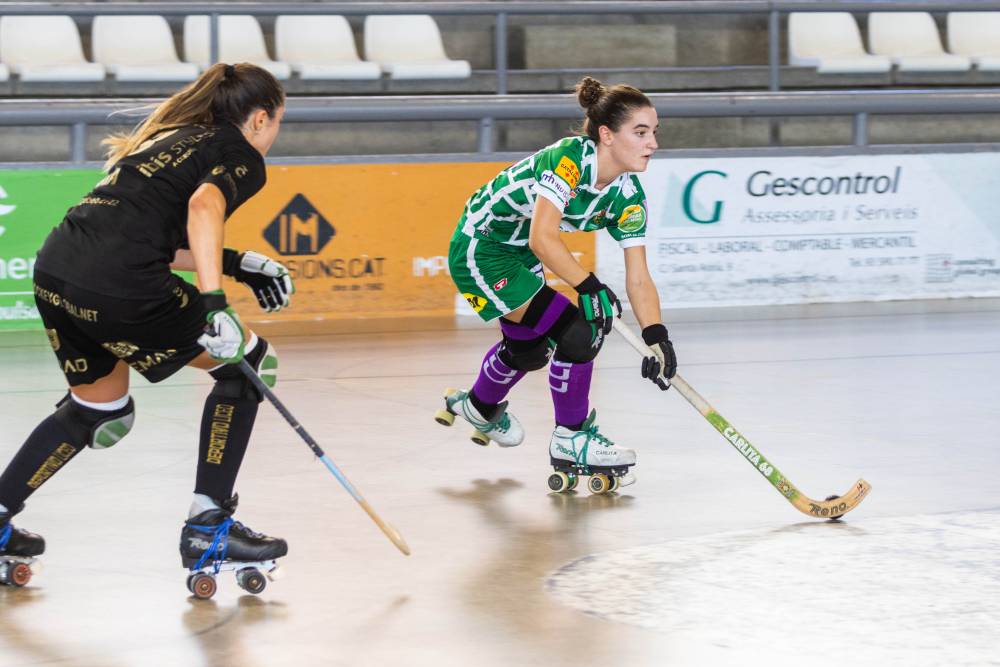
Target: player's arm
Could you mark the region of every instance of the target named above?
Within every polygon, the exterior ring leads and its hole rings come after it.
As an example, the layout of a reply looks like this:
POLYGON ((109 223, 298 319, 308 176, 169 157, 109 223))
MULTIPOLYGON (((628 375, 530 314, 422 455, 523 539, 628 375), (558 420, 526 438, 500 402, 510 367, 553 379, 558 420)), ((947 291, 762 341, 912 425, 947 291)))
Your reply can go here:
POLYGON ((529 231, 529 247, 545 266, 568 284, 574 286, 584 281, 588 276, 588 272, 580 266, 561 238, 560 229, 562 215, 553 203, 543 197, 537 197, 529 231))
MULTIPOLYGON (((222 259, 226 205, 226 200, 221 190, 213 183, 202 183, 190 198, 188 206, 187 232, 191 258, 193 266, 189 269, 197 271, 199 287, 202 292, 213 292, 222 289, 222 259)), ((175 264, 185 251, 181 250, 175 257, 175 264)))
POLYGON ((642 329, 643 340, 654 354, 643 359, 641 369, 642 376, 652 381, 664 390, 670 387, 663 380, 673 378, 677 369, 677 358, 667 330, 662 322, 660 301, 656 287, 649 272, 644 245, 636 245, 625 248, 624 253, 626 273, 626 289, 630 303, 642 329))

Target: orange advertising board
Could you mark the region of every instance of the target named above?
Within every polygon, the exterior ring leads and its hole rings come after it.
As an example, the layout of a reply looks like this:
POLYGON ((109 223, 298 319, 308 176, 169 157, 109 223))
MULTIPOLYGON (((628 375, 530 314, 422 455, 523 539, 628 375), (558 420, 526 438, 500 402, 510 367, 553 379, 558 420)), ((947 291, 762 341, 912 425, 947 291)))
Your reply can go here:
MULTIPOLYGON (((448 244, 468 196, 509 164, 503 163, 431 163, 419 164, 269 166, 267 186, 239 209, 226 224, 226 246, 244 250, 255 250, 281 261, 291 272, 296 290, 291 307, 274 314, 262 313, 248 290, 235 286, 226 287, 230 300, 247 321, 292 323, 357 320, 362 331, 364 320, 454 317, 457 292, 447 271, 448 244)), ((563 238, 585 267, 592 271, 596 257, 593 234, 563 234, 563 238)))

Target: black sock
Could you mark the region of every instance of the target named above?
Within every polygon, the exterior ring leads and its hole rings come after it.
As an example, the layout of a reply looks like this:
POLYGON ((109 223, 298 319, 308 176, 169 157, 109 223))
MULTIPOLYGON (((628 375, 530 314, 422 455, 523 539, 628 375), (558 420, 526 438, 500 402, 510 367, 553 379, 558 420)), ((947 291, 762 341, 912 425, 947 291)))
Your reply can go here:
POLYGON ((25 500, 78 453, 84 445, 76 443, 54 413, 46 418, 36 427, 10 462, 0 477, 0 504, 4 505, 12 514, 20 511, 25 500))
POLYGON ((233 495, 233 488, 247 448, 259 406, 257 399, 252 397, 231 398, 210 394, 206 400, 201 426, 195 493, 203 494, 215 499, 226 499, 233 495))
POLYGON ((491 421, 495 416, 498 406, 497 404, 491 404, 483 402, 471 389, 468 394, 470 401, 477 410, 487 421, 491 421))

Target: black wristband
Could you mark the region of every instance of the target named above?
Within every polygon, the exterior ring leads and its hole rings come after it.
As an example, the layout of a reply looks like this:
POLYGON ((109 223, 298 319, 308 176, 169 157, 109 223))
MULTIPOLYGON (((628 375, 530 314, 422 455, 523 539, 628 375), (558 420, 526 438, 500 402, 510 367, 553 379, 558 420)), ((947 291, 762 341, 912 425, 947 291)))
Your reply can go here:
POLYGON ((655 324, 645 327, 642 331, 642 337, 644 342, 648 345, 653 345, 657 343, 669 341, 668 331, 663 324, 655 324))
POLYGON ((222 290, 216 290, 214 291, 201 293, 202 300, 205 308, 205 312, 208 313, 224 310, 228 307, 226 296, 222 290))
POLYGON ((222 274, 231 277, 235 277, 239 271, 242 255, 239 251, 229 248, 224 248, 222 252, 222 274))
POLYGON ((595 292, 600 290, 603 286, 594 273, 590 273, 585 280, 574 287, 575 290, 579 293, 595 292))

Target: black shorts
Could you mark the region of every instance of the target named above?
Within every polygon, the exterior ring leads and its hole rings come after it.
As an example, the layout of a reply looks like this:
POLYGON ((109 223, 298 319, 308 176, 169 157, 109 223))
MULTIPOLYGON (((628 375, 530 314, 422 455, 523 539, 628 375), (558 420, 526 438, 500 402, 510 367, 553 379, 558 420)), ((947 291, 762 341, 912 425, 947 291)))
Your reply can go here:
POLYGON ((206 310, 197 288, 178 278, 172 293, 149 300, 121 299, 95 293, 37 271, 34 276, 35 302, 61 368, 70 386, 89 384, 109 374, 121 359, 151 382, 160 382, 175 373, 205 350, 196 342, 206 325, 206 310))

